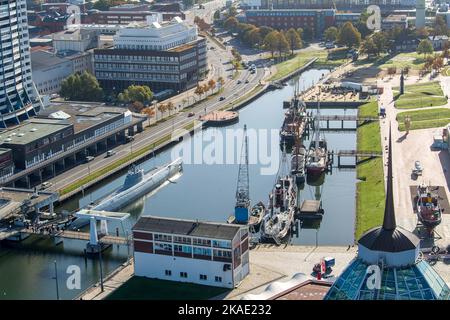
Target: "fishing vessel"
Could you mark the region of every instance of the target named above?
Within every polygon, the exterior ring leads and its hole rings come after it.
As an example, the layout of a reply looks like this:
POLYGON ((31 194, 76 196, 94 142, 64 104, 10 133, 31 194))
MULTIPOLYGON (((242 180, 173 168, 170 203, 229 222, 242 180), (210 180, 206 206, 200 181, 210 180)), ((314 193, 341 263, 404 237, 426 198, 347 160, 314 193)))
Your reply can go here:
MULTIPOLYGON (((294 216, 297 204, 297 189, 293 177, 287 174, 285 175, 279 172, 273 189, 269 196, 269 202, 263 219, 261 225, 261 241, 268 241, 280 244, 286 237, 294 221, 294 216)), ((284 149, 282 165, 286 163, 286 154, 284 149)))
POLYGON ((319 98, 317 112, 314 119, 314 134, 313 138, 310 143, 306 163, 306 168, 307 174, 312 176, 319 175, 324 172, 327 168, 328 164, 328 154, 327 143, 324 136, 321 135, 320 126, 320 100, 319 98))
POLYGON ((441 223, 442 210, 439 204, 438 198, 437 194, 432 192, 431 187, 422 184, 417 187, 417 204, 416 206, 418 219, 427 229, 431 233, 435 227, 441 223))
POLYGON ((306 121, 307 117, 306 110, 306 106, 304 102, 299 98, 297 87, 294 92, 294 97, 291 99, 288 110, 286 111, 285 116, 280 133, 280 141, 283 146, 284 144, 289 148, 293 146, 297 135, 302 136, 306 126, 306 121))

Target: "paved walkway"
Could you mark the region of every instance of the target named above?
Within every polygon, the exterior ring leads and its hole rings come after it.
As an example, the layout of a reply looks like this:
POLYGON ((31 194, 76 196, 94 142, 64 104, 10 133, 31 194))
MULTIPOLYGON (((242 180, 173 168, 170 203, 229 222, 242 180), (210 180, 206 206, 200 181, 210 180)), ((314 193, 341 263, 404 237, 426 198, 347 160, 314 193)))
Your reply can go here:
POLYGON ((100 284, 98 283, 92 287, 82 294, 79 298, 81 300, 101 300, 106 298, 110 294, 126 282, 133 276, 134 272, 134 263, 131 259, 130 262, 124 264, 120 267, 112 274, 104 280, 104 290, 102 293, 100 284))
MULTIPOLYGON (((418 130, 413 130, 407 135, 403 132, 398 131, 398 123, 395 118, 399 112, 406 111, 430 109, 426 108, 402 110, 396 109, 394 105, 392 87, 399 86, 399 77, 397 76, 391 80, 383 81, 379 81, 378 85, 384 87, 384 92, 379 98, 379 104, 386 106, 386 118, 380 121, 381 134, 384 160, 385 164, 387 161, 387 149, 389 130, 390 126, 392 128, 393 152, 394 204, 395 202, 397 224, 412 232, 415 228, 417 223, 417 217, 413 210, 413 205, 411 200, 410 189, 410 185, 418 185, 422 182, 433 185, 444 186, 448 199, 450 194, 449 188, 450 174, 447 169, 450 168, 450 157, 447 150, 432 150, 433 136, 436 131, 442 130, 437 128, 418 130), (423 175, 417 179, 412 174, 412 169, 416 160, 420 161, 424 168, 423 175)), ((441 247, 446 247, 450 242, 450 213, 444 213, 442 222, 436 229, 437 233, 443 238, 433 243, 441 247)), ((419 82, 417 77, 409 77, 405 84, 416 83, 421 83, 430 82, 429 78, 421 79, 419 82)), ((444 94, 448 95, 450 92, 449 79, 445 78, 442 83, 444 94)), ((442 107, 449 108, 449 104, 442 107)), ((388 167, 384 166, 385 172, 388 167)))

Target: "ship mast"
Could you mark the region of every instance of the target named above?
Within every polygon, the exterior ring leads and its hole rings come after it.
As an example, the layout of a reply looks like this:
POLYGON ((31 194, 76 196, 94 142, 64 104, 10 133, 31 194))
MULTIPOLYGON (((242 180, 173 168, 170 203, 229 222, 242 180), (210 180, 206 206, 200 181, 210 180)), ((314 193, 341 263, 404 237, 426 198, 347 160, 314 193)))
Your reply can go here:
POLYGON ((250 203, 249 188, 248 151, 248 145, 247 128, 244 124, 244 139, 241 150, 241 157, 239 166, 237 187, 236 194, 235 216, 237 223, 247 223, 249 216, 249 209, 250 203))
POLYGON ((316 121, 315 126, 315 148, 317 149, 319 145, 320 135, 320 119, 319 121, 320 113, 320 101, 321 89, 320 84, 318 87, 319 89, 317 105, 316 121))

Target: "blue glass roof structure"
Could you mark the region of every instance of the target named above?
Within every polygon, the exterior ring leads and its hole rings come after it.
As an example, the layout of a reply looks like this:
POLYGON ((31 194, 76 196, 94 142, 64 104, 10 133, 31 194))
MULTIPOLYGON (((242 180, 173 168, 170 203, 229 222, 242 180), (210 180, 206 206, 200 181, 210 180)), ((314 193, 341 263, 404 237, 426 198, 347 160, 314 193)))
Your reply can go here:
POLYGON ((326 295, 324 300, 450 300, 450 289, 443 280, 431 266, 426 261, 420 260, 415 264, 404 267, 388 268, 381 269, 381 284, 379 289, 369 289, 367 285, 370 281, 368 281, 372 273, 367 271, 368 265, 361 258, 356 258, 352 262, 335 282, 326 295))

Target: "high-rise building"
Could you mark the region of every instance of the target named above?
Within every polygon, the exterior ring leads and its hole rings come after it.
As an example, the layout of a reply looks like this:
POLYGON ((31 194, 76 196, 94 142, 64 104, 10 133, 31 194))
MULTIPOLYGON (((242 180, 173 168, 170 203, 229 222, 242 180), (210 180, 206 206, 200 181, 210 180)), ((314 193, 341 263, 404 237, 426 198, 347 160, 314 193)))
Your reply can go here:
POLYGON ((417 0, 416 3, 416 19, 415 24, 416 28, 424 28, 425 26, 425 0, 417 0))
POLYGON ((17 124, 31 116, 36 115, 42 105, 32 80, 27 17, 26 0, 1 0, 0 5, 0 35, 1 39, 0 46, 0 128, 17 124))

